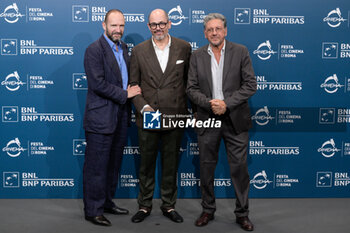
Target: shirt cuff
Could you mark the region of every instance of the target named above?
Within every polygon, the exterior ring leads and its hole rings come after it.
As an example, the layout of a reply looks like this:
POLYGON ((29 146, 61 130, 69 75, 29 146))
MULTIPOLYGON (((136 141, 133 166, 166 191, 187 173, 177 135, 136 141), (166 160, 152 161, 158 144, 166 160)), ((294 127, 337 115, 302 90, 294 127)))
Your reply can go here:
POLYGON ((150 107, 150 105, 146 104, 141 110, 141 114, 143 114, 144 110, 146 107, 150 107))

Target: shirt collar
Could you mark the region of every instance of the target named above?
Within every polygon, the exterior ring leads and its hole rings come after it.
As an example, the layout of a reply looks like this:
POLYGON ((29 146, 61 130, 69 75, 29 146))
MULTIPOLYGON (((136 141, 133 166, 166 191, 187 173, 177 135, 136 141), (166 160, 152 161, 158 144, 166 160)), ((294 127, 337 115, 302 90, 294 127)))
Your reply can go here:
MULTIPOLYGON (((167 35, 169 39, 169 41, 165 48, 169 48, 171 45, 171 37, 168 33, 167 35)), ((152 41, 153 47, 159 49, 155 42, 154 43, 154 39, 152 35, 152 41)))
MULTIPOLYGON (((225 51, 226 44, 226 40, 224 40, 224 44, 222 50, 221 48, 221 53, 222 55, 225 51)), ((210 55, 213 54, 212 49, 210 44, 209 43, 208 49, 209 50, 207 50, 210 55)))
MULTIPOLYGON (((107 37, 105 33, 103 34, 110 47, 113 49, 111 50, 116 50, 116 47, 117 45, 107 37)), ((121 44, 119 41, 118 45, 118 49, 121 49, 121 44)))

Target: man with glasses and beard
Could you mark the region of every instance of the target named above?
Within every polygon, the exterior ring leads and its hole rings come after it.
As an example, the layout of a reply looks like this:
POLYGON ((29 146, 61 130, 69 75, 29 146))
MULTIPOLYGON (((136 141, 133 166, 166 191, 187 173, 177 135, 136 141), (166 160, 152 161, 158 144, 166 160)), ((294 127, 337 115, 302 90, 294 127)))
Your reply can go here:
POLYGON ((159 144, 161 153, 161 176, 160 186, 162 204, 161 209, 164 216, 177 223, 183 222, 183 219, 175 209, 175 205, 177 197, 177 172, 183 129, 177 128, 153 130, 143 128, 143 114, 157 111, 158 114, 166 115, 187 114, 186 97, 185 92, 191 47, 189 43, 169 35, 168 32, 171 27, 171 23, 166 12, 161 9, 155 9, 150 13, 148 21, 148 27, 152 35, 152 38, 134 47, 132 54, 130 68, 130 85, 140 85, 143 94, 134 97, 132 101, 136 109, 136 123, 138 127, 138 134, 141 157, 141 161, 139 173, 139 186, 140 188, 138 198, 139 211, 132 218, 132 222, 138 223, 143 221, 150 213, 152 209, 152 202, 155 184, 155 170, 159 144))
POLYGON ((117 214, 128 214, 128 210, 116 206, 112 200, 115 193, 118 180, 119 170, 123 155, 123 151, 127 138, 127 128, 129 116, 130 106, 128 99, 141 93, 141 89, 137 85, 132 87, 128 86, 129 60, 127 47, 125 43, 121 41, 124 30, 125 23, 123 14, 120 10, 115 9, 108 11, 102 24, 105 33, 96 41, 91 44, 86 50, 84 60, 84 65, 88 83, 88 88, 84 118, 84 126, 87 145, 85 153, 85 159, 83 171, 83 195, 85 219, 95 224, 105 226, 111 226, 110 221, 104 217, 103 213, 117 214))

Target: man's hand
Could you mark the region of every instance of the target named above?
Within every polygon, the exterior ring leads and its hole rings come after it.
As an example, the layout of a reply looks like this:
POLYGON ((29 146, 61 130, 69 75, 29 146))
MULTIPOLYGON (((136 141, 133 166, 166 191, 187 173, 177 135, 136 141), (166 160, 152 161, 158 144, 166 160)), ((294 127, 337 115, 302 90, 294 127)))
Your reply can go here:
POLYGON ((222 100, 216 99, 214 99, 209 101, 211 105, 212 111, 217 115, 221 115, 225 114, 227 107, 224 101, 222 100))
POLYGON ((141 94, 141 89, 138 85, 132 86, 128 85, 127 92, 127 98, 131 98, 137 95, 141 94))

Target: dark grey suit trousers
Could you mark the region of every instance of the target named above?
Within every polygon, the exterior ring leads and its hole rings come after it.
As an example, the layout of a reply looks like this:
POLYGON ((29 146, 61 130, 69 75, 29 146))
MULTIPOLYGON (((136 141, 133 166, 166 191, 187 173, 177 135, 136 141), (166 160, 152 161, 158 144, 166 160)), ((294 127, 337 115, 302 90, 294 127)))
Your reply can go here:
POLYGON ((209 213, 214 213, 216 209, 214 190, 214 175, 216 166, 218 159, 218 155, 221 139, 224 139, 228 162, 230 169, 230 173, 236 196, 236 204, 235 215, 238 217, 248 216, 248 195, 250 182, 247 163, 248 131, 236 134, 231 121, 226 113, 225 116, 219 118, 222 122, 221 128, 214 128, 206 129, 203 134, 198 135, 198 142, 200 154, 200 176, 202 199, 202 203, 203 211, 209 213))
POLYGON ((164 210, 175 208, 175 205, 177 197, 177 172, 179 160, 181 142, 183 134, 183 129, 176 129, 160 131, 155 131, 140 129, 139 127, 138 133, 141 156, 141 160, 139 174, 139 187, 140 187, 138 199, 139 208, 144 208, 150 210, 152 209, 152 202, 155 185, 155 175, 156 163, 158 155, 158 149, 160 144, 161 158, 161 176, 160 187, 162 203, 161 209, 164 210))

